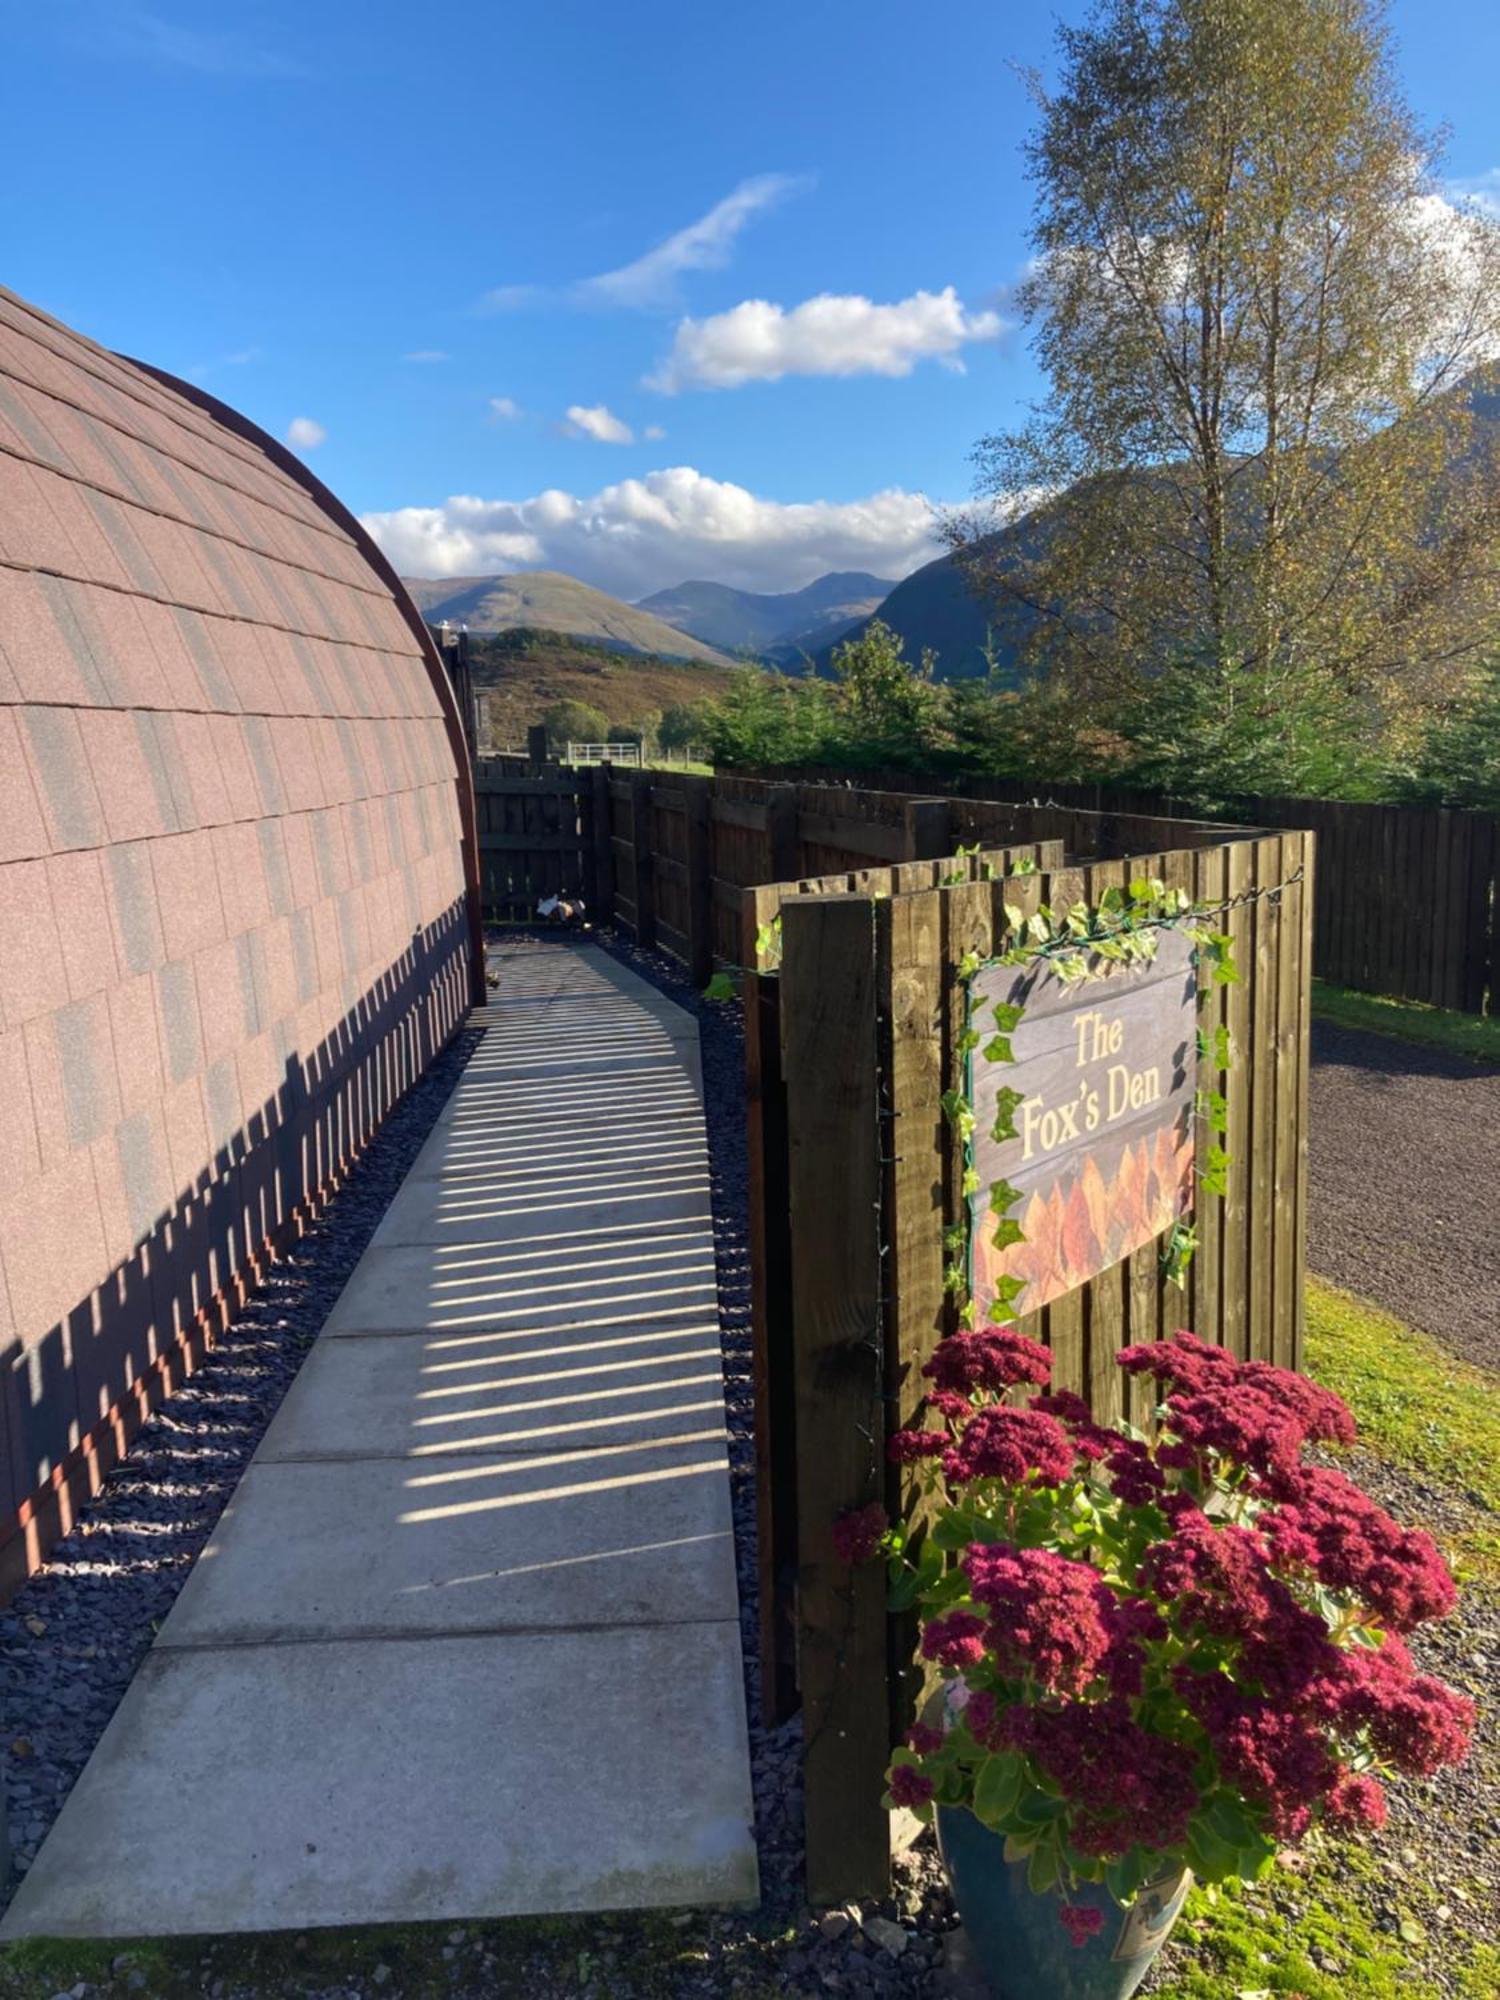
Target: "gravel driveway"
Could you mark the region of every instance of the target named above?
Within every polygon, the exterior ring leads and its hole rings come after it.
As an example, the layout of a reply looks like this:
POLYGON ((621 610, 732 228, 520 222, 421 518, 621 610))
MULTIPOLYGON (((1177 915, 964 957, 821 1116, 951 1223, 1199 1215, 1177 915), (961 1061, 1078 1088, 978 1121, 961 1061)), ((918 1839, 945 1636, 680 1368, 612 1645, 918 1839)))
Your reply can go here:
POLYGON ((1500 1069, 1389 1037, 1313 1023, 1310 1116, 1309 1268, 1426 1331, 1469 1360, 1500 1369, 1500 1069))

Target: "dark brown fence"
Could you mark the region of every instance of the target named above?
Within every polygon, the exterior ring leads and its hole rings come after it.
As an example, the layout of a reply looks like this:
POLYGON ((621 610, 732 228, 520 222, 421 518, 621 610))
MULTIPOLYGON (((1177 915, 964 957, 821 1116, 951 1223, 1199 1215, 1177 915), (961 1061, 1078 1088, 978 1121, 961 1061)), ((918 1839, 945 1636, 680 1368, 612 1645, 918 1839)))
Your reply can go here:
POLYGON ((1187 888, 1201 905, 1224 905, 1241 979, 1206 997, 1204 1025, 1229 1027, 1237 1053, 1229 1076, 1229 1194, 1199 1201, 1199 1248, 1183 1291, 1166 1283, 1154 1243, 1022 1323, 1053 1350, 1056 1382, 1084 1393, 1104 1420, 1148 1414, 1112 1359, 1125 1342, 1158 1340, 1184 1324, 1238 1352, 1296 1366, 1301 1356, 1312 837, 1297 832, 1150 849, 1119 859, 1062 867, 1044 852, 1042 874, 988 880, 947 863, 898 866, 887 885, 781 885, 756 891, 745 914, 746 930, 780 912, 779 969, 751 974, 747 1002, 765 1693, 772 1712, 803 1707, 809 1893, 815 1904, 881 1891, 888 1879, 890 1824, 880 1804, 885 1763, 920 1691, 908 1625, 887 1616, 880 1565, 850 1571, 833 1558, 831 1524, 846 1509, 879 1499, 895 1512, 904 1496, 883 1451, 887 1435, 919 1417, 923 1363, 952 1320, 943 1288, 943 1229, 962 1215, 961 1160, 939 1099, 959 1078, 965 995, 956 970, 965 952, 991 953, 1006 928, 1005 906, 1070 905, 1144 873, 1187 888))
POLYGON ((510 758, 482 758, 475 762, 476 819, 480 856, 481 904, 487 920, 522 921, 535 916, 538 902, 554 894, 582 895, 588 901, 596 900, 593 824, 594 799, 585 774, 510 758))
MULTIPOLYGON (((1256 795, 1233 802, 1232 817, 1243 825, 1312 830, 1318 837, 1317 906, 1314 915, 1314 972, 1317 977, 1362 991, 1476 1014, 1500 1008, 1500 818, 1468 811, 1256 795)), ((1166 795, 1099 785, 1037 787, 967 775, 939 779, 891 770, 839 773, 819 768, 783 776, 907 795, 961 790, 968 797, 1021 804, 1042 799, 1097 815, 1103 827, 1149 815, 1195 818, 1195 807, 1166 795)))
POLYGON ((1090 901, 1143 873, 1187 889, 1230 933, 1241 977, 1205 999, 1203 1026, 1231 1032, 1228 1196, 1199 1203, 1199 1248, 1183 1291, 1165 1283, 1154 1243, 1024 1322, 1054 1350, 1057 1383, 1086 1393, 1103 1418, 1148 1415, 1112 1362, 1119 1345, 1161 1338, 1183 1324, 1236 1350, 1296 1366, 1301 1358, 1309 976, 1315 883, 1313 835, 1173 820, 1155 811, 1088 808, 747 778, 516 768, 481 786, 535 802, 502 835, 511 881, 583 891, 594 915, 675 956, 700 980, 718 963, 744 968, 763 1680, 767 1715, 804 1711, 809 1892, 816 1903, 880 1891, 888 1880, 890 1825, 880 1803, 888 1751, 906 1725, 917 1689, 909 1625, 887 1618, 880 1573, 834 1564, 830 1528, 840 1511, 878 1497, 894 1510, 903 1496, 884 1456, 887 1435, 918 1417, 922 1365, 952 1319, 943 1288, 943 1230, 962 1213, 962 1161, 940 1107, 944 1089, 959 1081, 964 995, 956 970, 966 953, 994 950, 1012 909, 1090 901))

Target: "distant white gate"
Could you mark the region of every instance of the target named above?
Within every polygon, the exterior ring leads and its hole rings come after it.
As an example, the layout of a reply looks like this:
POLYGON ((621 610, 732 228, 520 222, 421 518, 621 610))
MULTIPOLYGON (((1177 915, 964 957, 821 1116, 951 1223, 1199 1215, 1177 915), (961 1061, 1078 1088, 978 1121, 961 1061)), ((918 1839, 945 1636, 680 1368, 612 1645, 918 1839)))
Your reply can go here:
POLYGON ((573 766, 594 765, 607 762, 619 765, 639 768, 642 763, 642 747, 639 742, 591 743, 570 741, 567 746, 565 762, 573 766))

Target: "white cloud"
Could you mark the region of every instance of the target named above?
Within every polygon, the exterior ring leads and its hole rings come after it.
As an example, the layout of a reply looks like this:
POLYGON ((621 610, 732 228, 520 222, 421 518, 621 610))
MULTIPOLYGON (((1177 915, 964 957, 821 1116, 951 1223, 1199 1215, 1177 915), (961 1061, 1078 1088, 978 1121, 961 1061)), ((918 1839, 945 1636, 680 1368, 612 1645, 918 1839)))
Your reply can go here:
POLYGON ((403 508, 364 516, 364 524, 402 574, 417 576, 475 575, 531 568, 558 569, 629 600, 698 576, 753 590, 784 591, 799 588, 830 570, 860 569, 898 578, 941 553, 933 508, 923 495, 893 488, 851 501, 779 503, 681 465, 613 484, 588 497, 553 489, 521 501, 455 495, 440 506, 403 508))
POLYGON ((298 416, 291 421, 285 434, 285 443, 299 452, 314 449, 326 441, 327 434, 325 428, 315 420, 304 416, 298 416))
POLYGON ((494 396, 489 399, 489 409, 494 420, 502 422, 510 422, 518 420, 523 414, 521 407, 515 400, 508 396, 494 396))
POLYGON ((669 308, 678 301, 680 276, 687 271, 722 268, 728 263, 736 238, 754 217, 811 184, 808 177, 771 173, 746 179, 708 212, 626 265, 567 285, 559 292, 536 284, 512 283, 492 288, 483 295, 476 309, 482 313, 518 311, 556 297, 575 305, 669 308))
POLYGON ((451 357, 446 351, 431 349, 423 349, 407 353, 403 358, 408 363, 425 365, 446 363, 451 357))
POLYGON ((207 76, 259 79, 294 79, 309 75, 303 65, 276 51, 254 43, 238 33, 185 27, 151 11, 114 0, 92 0, 79 11, 72 38, 76 46, 91 53, 132 58, 166 68, 177 68, 207 76))
POLYGON ((951 285, 936 293, 919 291, 898 302, 880 305, 861 295, 819 295, 789 310, 765 300, 750 300, 704 320, 684 319, 678 325, 671 353, 648 385, 670 393, 689 387, 730 388, 754 381, 776 381, 789 374, 816 376, 907 376, 921 360, 932 359, 961 370, 960 349, 968 343, 995 340, 1006 324, 994 310, 967 311, 951 285))
POLYGON ((655 424, 645 426, 641 434, 646 441, 659 441, 665 438, 666 432, 662 426, 655 424))
POLYGON ((1494 167, 1481 174, 1457 179, 1448 183, 1448 191, 1457 200, 1472 204, 1496 219, 1500 219, 1500 167, 1494 167))
POLYGON ((594 406, 568 406, 563 430, 567 435, 615 445, 627 445, 634 442, 634 433, 630 426, 611 412, 605 404, 594 406))
POLYGON ((625 266, 583 281, 576 289, 583 298, 609 304, 641 307, 670 305, 677 294, 677 280, 684 271, 721 268, 727 263, 735 239, 755 216, 806 185, 805 180, 783 174, 766 174, 747 179, 699 219, 674 233, 651 250, 625 266))

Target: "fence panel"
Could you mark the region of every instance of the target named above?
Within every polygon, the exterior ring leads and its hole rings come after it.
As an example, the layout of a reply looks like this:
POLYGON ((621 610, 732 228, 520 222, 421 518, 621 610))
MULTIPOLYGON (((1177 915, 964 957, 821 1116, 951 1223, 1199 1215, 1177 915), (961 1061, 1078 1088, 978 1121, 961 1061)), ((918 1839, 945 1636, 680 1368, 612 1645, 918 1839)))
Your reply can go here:
POLYGON ((1003 840, 1007 821, 984 816, 984 804, 1025 814, 1034 833, 1057 833, 1079 857, 1102 858, 1158 849, 1214 846, 1225 838, 1225 824, 1314 832, 1319 842, 1313 973, 1321 979, 1362 991, 1473 1013, 1494 1011, 1500 991, 1500 817, 1450 809, 1258 795, 1230 801, 1222 821, 1201 821, 1190 804, 1167 795, 1104 785, 1032 785, 965 774, 936 777, 887 769, 848 773, 812 766, 783 776, 910 797, 950 791, 958 837, 1003 840))
POLYGON ((1228 1199, 1200 1198, 1200 1248, 1185 1291, 1168 1284, 1154 1243, 1033 1315, 1025 1326, 1052 1347, 1056 1383, 1087 1395, 1102 1418, 1144 1417, 1142 1385, 1123 1385, 1112 1357, 1124 1343, 1158 1340, 1184 1324, 1239 1353, 1300 1365, 1313 836, 1295 830, 1206 847, 1168 848, 1065 868, 1055 847, 1039 876, 989 878, 974 863, 920 863, 840 877, 754 892, 757 923, 784 918, 776 1023, 784 1085, 773 1107, 767 1098, 766 975, 754 976, 752 1241, 764 1246, 784 1223, 788 1264, 756 1293, 763 1550, 762 1608, 775 1689, 785 1703, 793 1667, 807 1732, 806 1799, 809 1894, 818 1902, 881 1892, 887 1883, 889 1823, 879 1804, 883 1766, 922 1686, 909 1623, 879 1614, 880 1574, 833 1564, 828 1532, 837 1514, 877 1497, 899 1512, 911 1481, 883 1462, 884 1437, 920 1418, 923 1364, 954 1317, 943 1290, 943 1230, 963 1214, 962 1155, 940 1108, 943 1089, 961 1082, 966 993, 958 968, 966 952, 990 953, 1007 928, 1006 905, 1096 903, 1105 889, 1147 872, 1187 887, 1236 941, 1239 983, 1208 990, 1201 1019, 1207 1031, 1228 1025, 1236 1048, 1226 1087, 1230 1110, 1228 1199), (794 1662, 784 1656, 787 1626, 795 1625, 794 1662), (768 1110, 776 1120, 776 1143, 765 1143, 768 1110))
POLYGON ((489 921, 523 921, 535 915, 538 902, 556 893, 595 901, 597 871, 594 838, 594 795, 588 782, 554 770, 537 776, 510 760, 478 760, 475 769, 476 817, 480 859, 482 909, 489 921))

